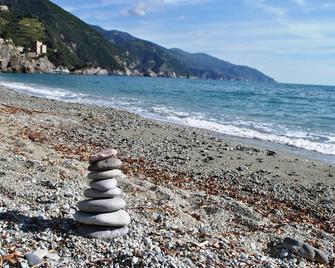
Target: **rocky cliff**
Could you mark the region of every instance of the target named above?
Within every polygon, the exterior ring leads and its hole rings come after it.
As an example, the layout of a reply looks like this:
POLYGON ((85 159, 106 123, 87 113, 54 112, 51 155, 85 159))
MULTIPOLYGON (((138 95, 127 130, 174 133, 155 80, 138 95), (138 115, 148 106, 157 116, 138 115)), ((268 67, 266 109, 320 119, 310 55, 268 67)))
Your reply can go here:
POLYGON ((19 57, 19 53, 20 54, 14 43, 10 41, 6 41, 2 39, 0 39, 0 63, 1 61, 0 67, 1 71, 7 71, 8 66, 12 59, 19 57))
POLYGON ((25 55, 20 53, 20 52, 13 42, 10 40, 6 40, 0 39, 0 71, 5 72, 13 72, 36 73, 51 73, 54 71, 55 67, 49 60, 46 56, 37 58, 25 58, 25 55))

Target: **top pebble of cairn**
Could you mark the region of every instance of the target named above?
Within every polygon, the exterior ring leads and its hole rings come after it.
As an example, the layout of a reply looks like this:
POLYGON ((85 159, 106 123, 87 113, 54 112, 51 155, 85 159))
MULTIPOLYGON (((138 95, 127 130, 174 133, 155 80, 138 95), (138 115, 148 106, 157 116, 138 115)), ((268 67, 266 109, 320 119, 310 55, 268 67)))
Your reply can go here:
POLYGON ((93 155, 90 156, 89 161, 89 162, 91 165, 94 164, 99 161, 108 159, 112 158, 116 158, 118 151, 114 149, 108 149, 103 151, 102 151, 97 154, 93 155))

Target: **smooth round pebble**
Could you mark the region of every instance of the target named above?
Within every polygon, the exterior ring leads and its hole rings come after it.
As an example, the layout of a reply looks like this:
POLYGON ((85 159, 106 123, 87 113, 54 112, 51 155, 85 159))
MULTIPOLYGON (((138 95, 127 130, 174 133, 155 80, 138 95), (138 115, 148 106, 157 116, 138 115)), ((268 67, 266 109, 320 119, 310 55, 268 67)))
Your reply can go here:
POLYGON ((77 206, 78 206, 79 210, 84 212, 97 213, 111 212, 119 210, 125 208, 126 204, 126 202, 120 197, 114 197, 116 198, 102 199, 91 199, 80 201, 77 206))
POLYGON ((121 170, 117 169, 113 169, 115 170, 102 171, 98 172, 92 172, 88 173, 87 178, 93 180, 97 180, 113 178, 120 176, 123 174, 121 170))
POLYGON ((112 189, 117 186, 118 183, 117 182, 115 179, 104 179, 106 180, 90 181, 89 185, 90 187, 100 191, 107 191, 112 189))
POLYGON ((300 256, 305 258, 310 261, 313 261, 315 256, 315 252, 313 247, 305 243, 304 243, 302 247, 298 249, 297 255, 298 254, 300 256))
POLYGON ((92 164, 98 161, 110 158, 115 158, 118 152, 117 150, 113 149, 107 149, 100 152, 90 156, 89 161, 90 164, 92 164))
POLYGON ((87 198, 109 198, 119 196, 122 194, 122 190, 120 188, 116 187, 115 187, 111 189, 106 191, 101 191, 91 188, 85 190, 84 192, 84 196, 87 198))
POLYGON ((295 254, 298 250, 298 249, 302 247, 303 246, 303 242, 300 241, 300 240, 288 237, 286 237, 283 242, 283 247, 285 247, 287 249, 292 250, 295 254))
POLYGON ((88 168, 89 171, 104 171, 116 169, 120 169, 122 165, 122 163, 120 159, 112 158, 108 159, 107 159, 96 162, 95 163, 90 165, 88 168))
POLYGON ((313 250, 315 251, 315 255, 314 259, 316 262, 323 263, 329 263, 329 259, 328 258, 323 252, 318 249, 313 250))
POLYGON ((281 248, 280 254, 280 258, 286 258, 289 254, 289 253, 288 249, 284 248, 282 250, 281 248))
POLYGON ((118 237, 126 235, 129 231, 128 227, 127 226, 119 228, 115 227, 98 226, 90 225, 79 225, 77 228, 78 233, 79 233, 84 236, 90 237, 91 238, 95 238, 99 239, 108 240, 118 237))
POLYGON ((114 212, 97 214, 89 213, 78 211, 74 214, 74 218, 80 223, 91 225, 112 226, 112 227, 119 226, 124 226, 129 224, 130 222, 130 218, 129 214, 125 211, 124 210, 121 210, 114 212))

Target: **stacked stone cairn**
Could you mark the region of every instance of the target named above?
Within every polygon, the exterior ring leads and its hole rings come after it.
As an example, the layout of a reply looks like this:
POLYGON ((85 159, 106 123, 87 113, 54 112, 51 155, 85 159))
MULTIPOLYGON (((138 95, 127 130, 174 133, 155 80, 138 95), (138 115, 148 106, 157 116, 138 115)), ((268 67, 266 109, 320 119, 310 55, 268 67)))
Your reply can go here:
POLYGON ((90 187, 84 191, 84 195, 87 199, 79 202, 77 206, 79 210, 74 215, 75 220, 79 223, 77 231, 81 234, 88 237, 108 240, 117 237, 122 236, 128 233, 128 228, 127 226, 130 222, 130 218, 127 212, 124 209, 127 203, 121 198, 122 190, 116 186, 118 185, 117 178, 123 177, 125 176, 120 169, 122 164, 120 160, 116 158, 117 151, 113 149, 108 149, 91 156, 89 160, 90 165, 88 169, 90 172, 87 176, 90 181, 89 184, 90 187))

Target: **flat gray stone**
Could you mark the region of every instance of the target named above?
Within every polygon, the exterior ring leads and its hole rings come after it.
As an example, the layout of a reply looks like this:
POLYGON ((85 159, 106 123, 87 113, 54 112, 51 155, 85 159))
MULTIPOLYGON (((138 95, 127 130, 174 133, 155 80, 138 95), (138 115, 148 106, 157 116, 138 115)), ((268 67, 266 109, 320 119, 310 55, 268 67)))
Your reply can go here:
POLYGON ((74 217, 77 222, 90 225, 109 226, 114 227, 121 226, 125 226, 129 224, 130 222, 130 218, 129 214, 125 211, 123 210, 119 210, 119 211, 107 213, 93 214, 95 213, 89 213, 78 211, 74 214, 74 217))
POLYGON ((107 159, 96 162, 95 163, 90 165, 88 168, 89 171, 104 171, 116 169, 120 169, 122 165, 122 163, 120 159, 112 158, 108 159, 107 159))
POLYGON ((118 177, 122 175, 123 175, 122 171, 118 169, 113 169, 115 170, 102 171, 96 172, 92 172, 88 173, 87 178, 93 180, 97 180, 113 178, 118 177))
POLYGON ((27 259, 29 266, 36 266, 42 263, 43 262, 43 258, 41 258, 33 253, 27 253, 26 255, 25 253, 25 258, 27 259))
POLYGON ((126 202, 120 197, 113 197, 115 198, 101 199, 90 199, 84 200, 79 202, 77 206, 81 212, 99 213, 111 212, 116 211, 125 208, 126 204, 126 202))
POLYGON ((84 236, 92 238, 100 239, 105 240, 109 240, 113 239, 117 237, 123 236, 127 234, 129 230, 127 226, 123 227, 112 227, 102 226, 86 225, 80 224, 77 228, 78 233, 79 233, 84 236))
POLYGON ((315 253, 315 251, 313 247, 305 243, 304 243, 302 247, 300 248, 299 249, 297 253, 300 256, 305 258, 310 261, 314 261, 315 253))
POLYGON ((115 187, 111 189, 106 191, 101 191, 91 188, 85 190, 84 192, 84 196, 87 198, 110 198, 122 195, 122 191, 120 188, 116 187, 115 187))
POLYGON ((51 260, 55 261, 59 261, 60 260, 60 256, 56 253, 48 253, 45 257, 51 260))
POLYGON ((46 249, 40 248, 42 249, 38 249, 33 252, 33 254, 37 256, 42 259, 48 254, 48 250, 46 249))
POLYGON ((117 186, 118 183, 117 182, 115 179, 106 179, 104 180, 90 181, 89 184, 90 187, 100 191, 107 191, 112 189, 117 186))
POLYGON ((326 253, 324 253, 318 249, 313 250, 315 251, 315 254, 314 259, 316 262, 323 263, 329 263, 329 259, 328 258, 325 254, 326 253))
POLYGON ((115 158, 118 152, 117 150, 113 149, 107 149, 100 152, 90 156, 89 161, 90 164, 92 164, 98 161, 110 158, 115 158))

